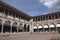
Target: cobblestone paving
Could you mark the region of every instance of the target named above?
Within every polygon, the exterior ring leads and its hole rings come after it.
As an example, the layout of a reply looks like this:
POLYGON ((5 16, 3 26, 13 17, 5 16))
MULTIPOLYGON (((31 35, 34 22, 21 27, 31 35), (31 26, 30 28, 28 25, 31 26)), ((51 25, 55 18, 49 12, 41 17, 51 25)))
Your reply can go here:
POLYGON ((6 34, 2 35, 4 36, 0 35, 0 40, 49 40, 53 37, 60 37, 60 34, 37 34, 39 33, 35 34, 25 33, 24 34, 22 33, 20 34, 6 34))

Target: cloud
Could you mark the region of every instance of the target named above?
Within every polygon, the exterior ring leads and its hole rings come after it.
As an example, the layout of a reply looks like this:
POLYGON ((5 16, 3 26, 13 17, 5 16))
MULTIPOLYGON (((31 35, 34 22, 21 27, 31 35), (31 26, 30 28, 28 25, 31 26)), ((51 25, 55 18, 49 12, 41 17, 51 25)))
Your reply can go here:
POLYGON ((51 9, 60 9, 60 0, 39 0, 39 2, 40 2, 47 7, 51 9))
POLYGON ((47 14, 49 13, 43 13, 43 15, 47 14))

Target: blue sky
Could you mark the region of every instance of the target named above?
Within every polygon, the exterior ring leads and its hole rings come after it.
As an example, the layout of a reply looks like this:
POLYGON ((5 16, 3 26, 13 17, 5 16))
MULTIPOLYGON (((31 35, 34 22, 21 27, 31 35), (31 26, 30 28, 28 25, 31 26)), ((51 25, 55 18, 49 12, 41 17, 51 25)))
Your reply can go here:
POLYGON ((18 9, 18 10, 20 10, 31 16, 37 16, 38 15, 46 14, 50 12, 60 11, 60 1, 59 0, 57 1, 57 0, 53 0, 53 1, 52 0, 2 0, 3 1, 10 5, 18 9), (56 7, 56 5, 59 7, 56 7), (56 3, 56 5, 54 5, 56 3), (53 5, 52 5, 53 4, 53 5))

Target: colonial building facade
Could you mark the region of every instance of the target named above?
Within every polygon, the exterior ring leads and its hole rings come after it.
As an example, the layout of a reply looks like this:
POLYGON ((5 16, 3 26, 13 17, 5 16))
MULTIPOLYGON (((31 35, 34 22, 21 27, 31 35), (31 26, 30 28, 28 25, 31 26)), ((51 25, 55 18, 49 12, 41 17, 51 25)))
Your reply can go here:
POLYGON ((29 33, 38 32, 59 32, 60 30, 60 12, 50 13, 44 15, 34 16, 35 17, 30 16, 19 10, 18 10, 15 8, 1 1, 0 2, 0 33, 4 33, 9 32, 7 33, 12 33, 16 32, 14 33, 27 32, 31 32, 29 33))

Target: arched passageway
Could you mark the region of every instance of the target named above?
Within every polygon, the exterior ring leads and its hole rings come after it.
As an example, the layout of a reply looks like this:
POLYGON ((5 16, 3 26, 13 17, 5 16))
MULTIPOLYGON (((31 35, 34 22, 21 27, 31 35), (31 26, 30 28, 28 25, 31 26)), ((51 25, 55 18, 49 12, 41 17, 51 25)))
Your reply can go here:
POLYGON ((22 32, 23 30, 23 24, 21 23, 20 22, 18 32, 22 32))
POLYGON ((23 28, 24 32, 27 32, 27 28, 25 23, 23 28))
POLYGON ((38 30, 37 26, 35 24, 33 28, 34 32, 37 32, 38 30))
POLYGON ((0 34, 2 30, 2 20, 0 18, 0 34))
POLYGON ((3 33, 8 32, 10 32, 11 26, 10 27, 11 22, 8 20, 6 21, 5 21, 3 29, 3 33))
POLYGON ((42 25, 40 25, 38 26, 39 32, 41 32, 43 31, 42 25))
POLYGON ((24 28, 24 32, 29 32, 29 25, 26 25, 25 23, 24 28))
POLYGON ((60 32, 60 23, 57 23, 56 26, 58 32, 60 32))
POLYGON ((27 25, 27 32, 29 32, 29 25, 27 25))
POLYGON ((46 30, 48 33, 49 29, 49 28, 47 24, 43 26, 45 32, 46 30))
POLYGON ((51 24, 49 25, 50 29, 51 33, 52 31, 56 31, 56 27, 55 24, 51 24))
POLYGON ((18 23, 14 22, 12 28, 12 32, 17 32, 17 24, 18 23))

